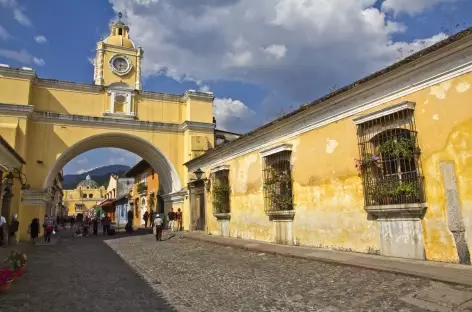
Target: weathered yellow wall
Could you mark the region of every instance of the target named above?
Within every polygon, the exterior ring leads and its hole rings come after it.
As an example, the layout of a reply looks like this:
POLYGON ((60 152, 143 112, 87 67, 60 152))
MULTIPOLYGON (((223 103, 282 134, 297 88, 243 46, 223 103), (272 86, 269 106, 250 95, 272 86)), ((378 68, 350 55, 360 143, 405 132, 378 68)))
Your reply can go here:
POLYGON ((1 92, 0 103, 5 104, 15 104, 26 105, 30 103, 30 91, 31 83, 29 79, 11 78, 4 77, 0 76, 0 90, 1 92))
MULTIPOLYGON (((439 161, 453 161, 458 179, 461 206, 469 241, 469 249, 472 249, 472 91, 472 74, 467 74, 446 82, 391 101, 375 108, 303 134, 288 141, 273 144, 292 143, 293 187, 294 202, 296 212, 293 225, 293 233, 296 244, 362 252, 376 252, 380 249, 379 231, 376 221, 368 221, 364 206, 362 182, 355 167, 354 159, 359 158, 358 152, 356 128, 352 118, 404 101, 416 102, 415 115, 425 179, 428 210, 422 223, 427 259, 458 262, 453 237, 447 226, 444 188, 439 167, 439 161)), ((272 225, 265 213, 262 189, 262 160, 258 151, 236 158, 224 164, 230 165, 231 205, 230 236, 268 241, 274 241, 272 225)), ((212 215, 211 194, 207 194, 207 221, 208 231, 215 234, 219 232, 217 221, 212 215)), ((205 168, 208 176, 210 168, 205 168)))

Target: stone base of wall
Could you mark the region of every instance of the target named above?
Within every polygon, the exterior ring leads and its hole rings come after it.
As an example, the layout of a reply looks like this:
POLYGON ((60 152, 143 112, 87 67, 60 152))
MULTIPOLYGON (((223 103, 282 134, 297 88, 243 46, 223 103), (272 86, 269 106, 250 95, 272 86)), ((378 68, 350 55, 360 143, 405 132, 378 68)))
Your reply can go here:
POLYGON ((378 219, 380 232, 380 243, 381 249, 380 254, 386 256, 425 260, 425 256, 424 245, 421 220, 415 218, 407 219, 392 219, 378 219))

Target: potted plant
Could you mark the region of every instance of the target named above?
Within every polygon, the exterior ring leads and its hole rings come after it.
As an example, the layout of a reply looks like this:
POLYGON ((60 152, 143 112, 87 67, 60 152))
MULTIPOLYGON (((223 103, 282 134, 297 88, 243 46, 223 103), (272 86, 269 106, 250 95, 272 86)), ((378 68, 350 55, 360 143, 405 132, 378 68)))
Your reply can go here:
POLYGON ((12 273, 9 268, 5 268, 1 270, 0 271, 0 293, 4 293, 8 291, 10 288, 13 277, 12 273))
POLYGON ((20 253, 16 251, 12 251, 9 256, 5 261, 5 262, 11 270, 13 273, 13 277, 16 278, 20 277, 22 274, 23 269, 27 266, 27 257, 25 253, 20 253))

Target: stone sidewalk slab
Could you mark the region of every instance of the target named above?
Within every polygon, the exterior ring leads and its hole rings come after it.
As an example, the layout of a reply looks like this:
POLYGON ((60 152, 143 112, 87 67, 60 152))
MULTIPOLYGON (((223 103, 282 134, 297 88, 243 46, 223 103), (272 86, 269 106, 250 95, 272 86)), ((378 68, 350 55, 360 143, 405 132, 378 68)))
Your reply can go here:
POLYGON ((367 269, 377 270, 397 273, 406 275, 422 277, 437 281, 468 285, 472 286, 472 266, 449 263, 396 258, 350 252, 335 251, 326 249, 317 248, 281 245, 257 241, 234 238, 227 238, 204 234, 200 232, 179 232, 182 237, 195 240, 254 251, 319 261, 327 263, 340 264, 359 267, 367 269))

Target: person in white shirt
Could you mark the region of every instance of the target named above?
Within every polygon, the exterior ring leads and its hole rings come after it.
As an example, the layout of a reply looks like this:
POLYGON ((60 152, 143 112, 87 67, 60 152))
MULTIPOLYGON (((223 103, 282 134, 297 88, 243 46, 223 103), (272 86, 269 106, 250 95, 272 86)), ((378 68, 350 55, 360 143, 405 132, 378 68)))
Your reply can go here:
POLYGON ((163 221, 159 214, 157 214, 155 219, 154 220, 154 233, 156 237, 156 241, 161 241, 162 239, 162 229, 163 221))

